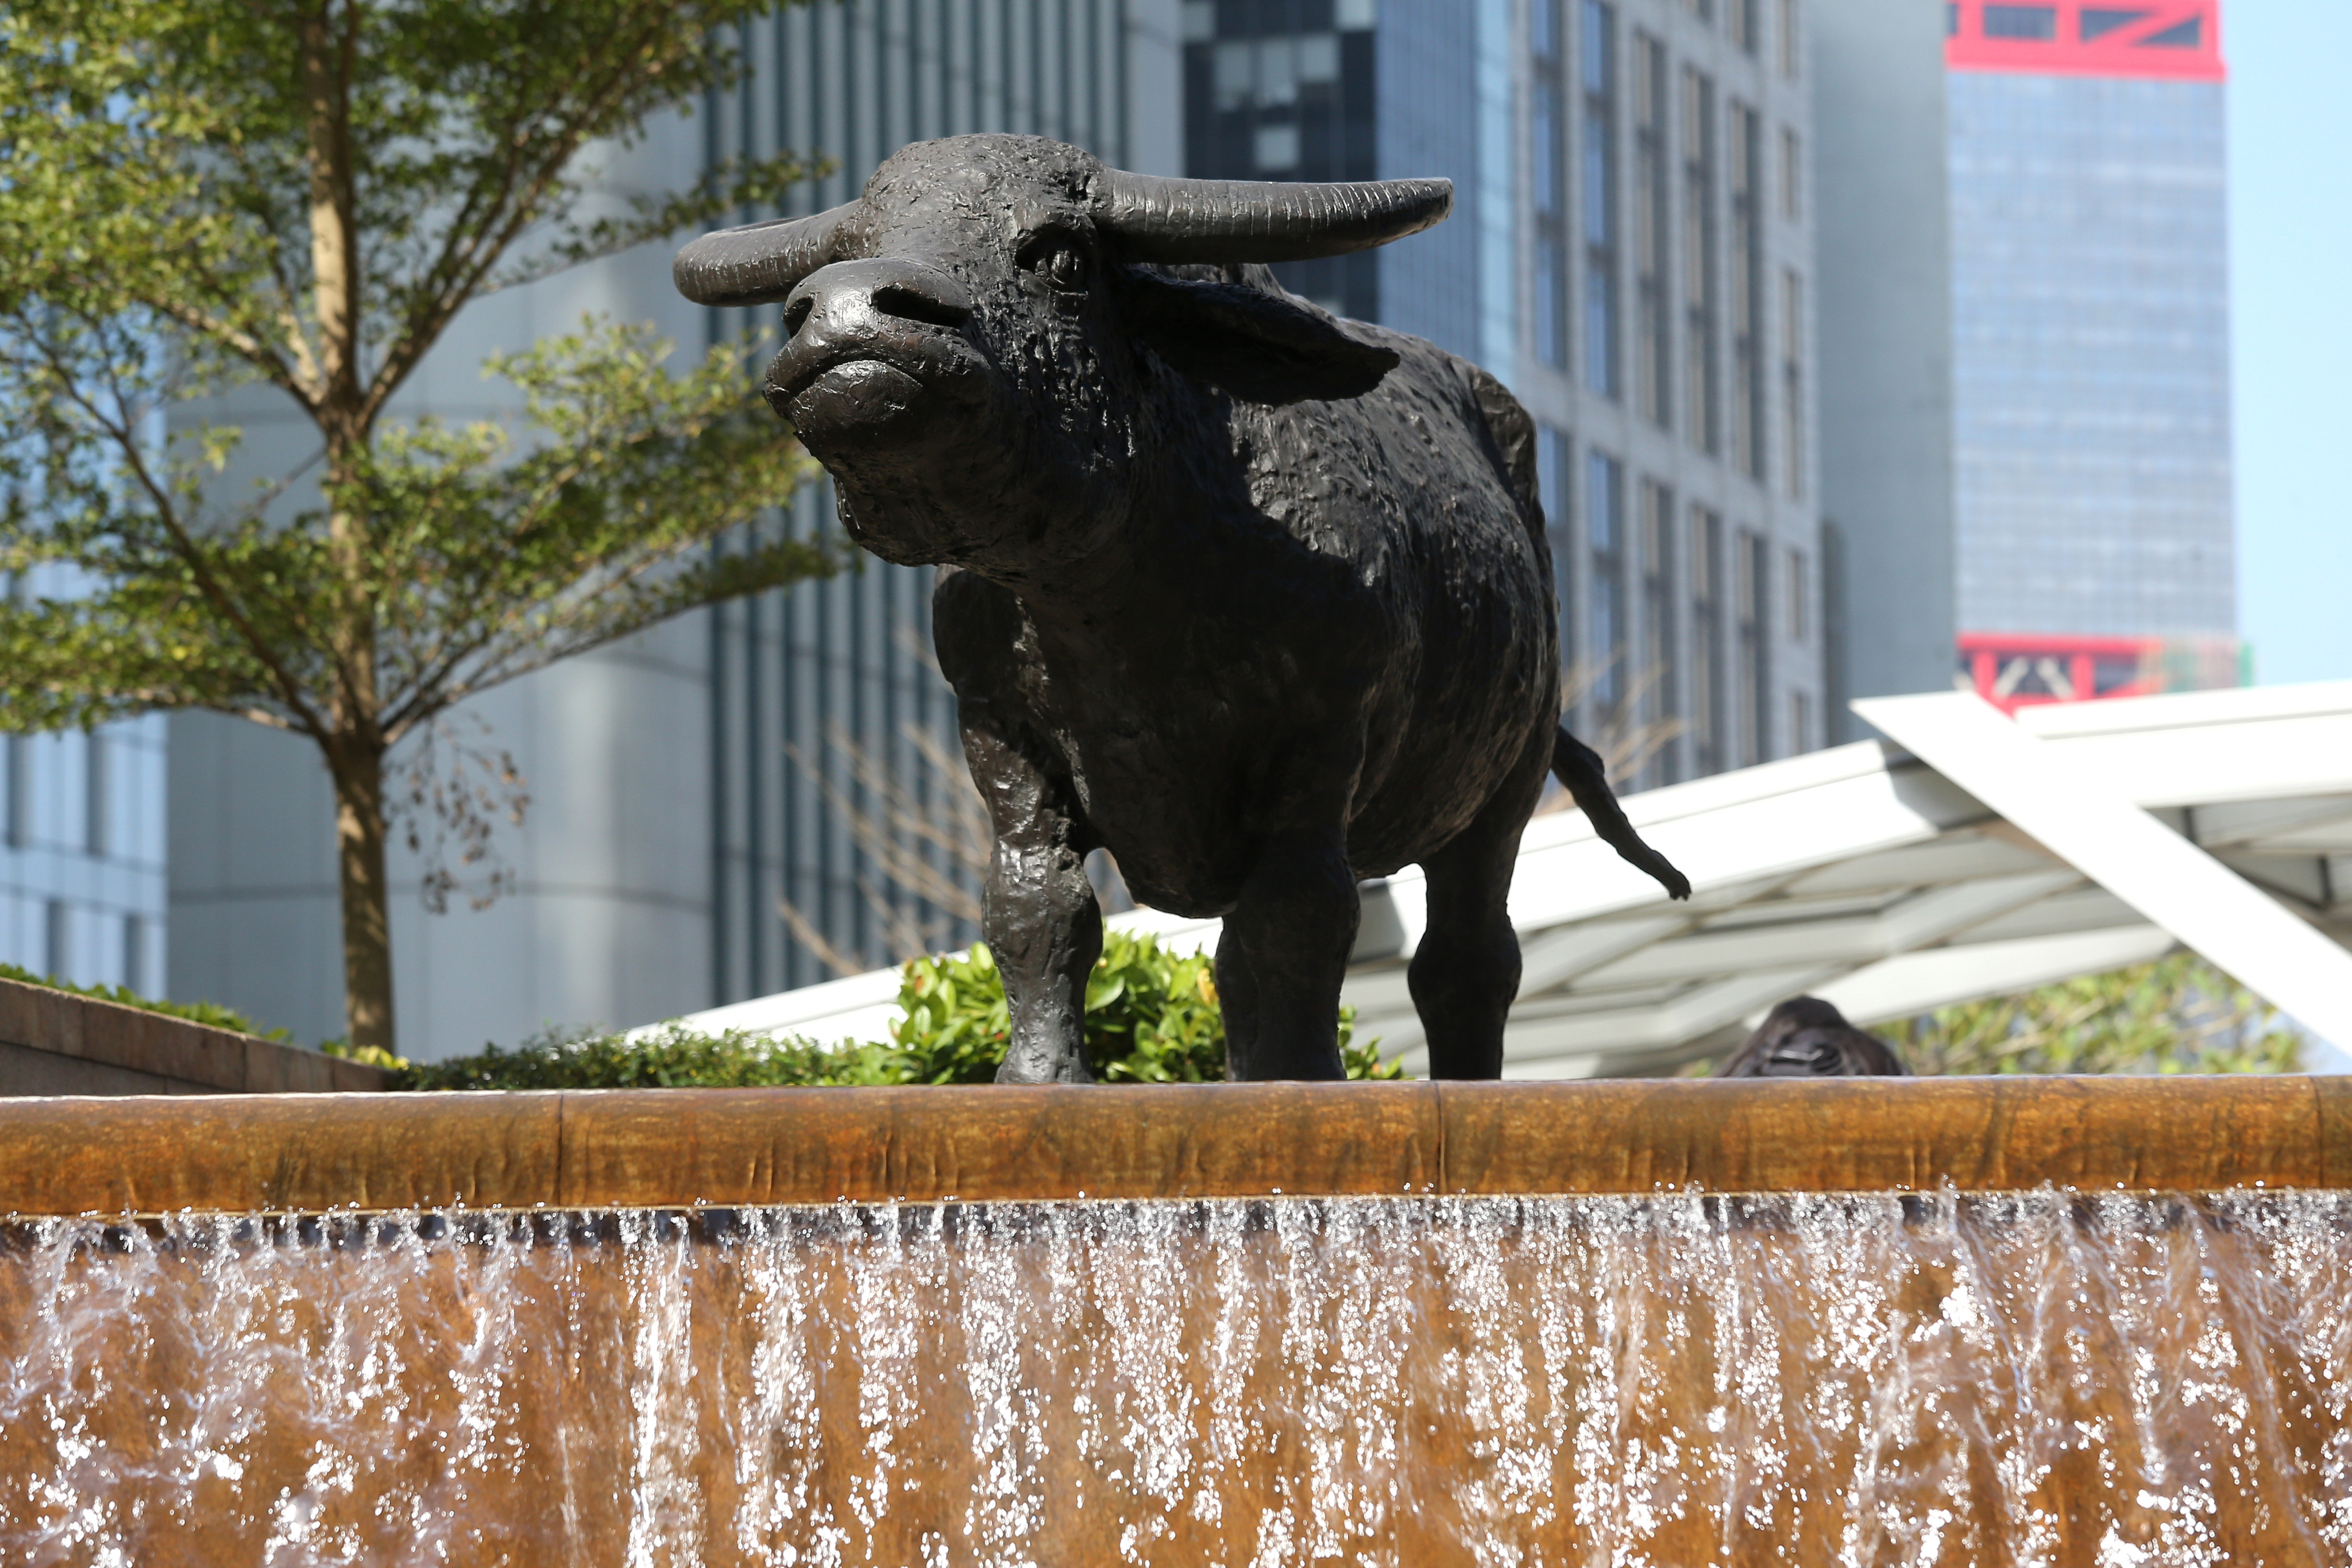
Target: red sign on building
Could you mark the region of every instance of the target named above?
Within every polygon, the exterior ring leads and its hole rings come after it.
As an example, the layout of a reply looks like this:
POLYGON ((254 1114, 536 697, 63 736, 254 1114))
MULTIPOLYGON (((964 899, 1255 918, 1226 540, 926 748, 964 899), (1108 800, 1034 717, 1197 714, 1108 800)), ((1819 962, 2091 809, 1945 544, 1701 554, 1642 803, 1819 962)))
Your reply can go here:
POLYGON ((2170 691, 2227 688, 2243 683, 2242 646, 2231 637, 2113 637, 2005 633, 1961 633, 1958 639, 1961 683, 2008 713, 2035 704, 2132 697, 2170 691))
POLYGON ((2221 81, 2225 75, 2220 39, 2220 0, 1953 0, 1948 6, 1947 64, 1952 69, 2221 81))

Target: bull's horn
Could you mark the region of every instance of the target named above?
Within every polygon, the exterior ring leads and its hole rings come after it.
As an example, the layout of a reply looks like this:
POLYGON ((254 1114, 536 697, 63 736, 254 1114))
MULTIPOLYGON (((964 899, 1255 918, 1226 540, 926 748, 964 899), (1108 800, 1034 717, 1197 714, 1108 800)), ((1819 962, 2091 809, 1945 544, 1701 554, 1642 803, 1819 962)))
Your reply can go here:
POLYGON ((717 306, 748 306, 783 300, 803 279, 835 259, 840 230, 857 205, 855 201, 804 218, 774 220, 707 234, 684 246, 673 261, 673 282, 682 294, 698 303, 717 306))
POLYGON ((1382 245, 1430 227, 1452 210, 1453 183, 1444 179, 1413 179, 1344 184, 1264 183, 1157 177, 1108 169, 1097 195, 1097 224, 1117 237, 1122 253, 1132 260, 1167 263, 1270 263, 1340 255, 1382 245))

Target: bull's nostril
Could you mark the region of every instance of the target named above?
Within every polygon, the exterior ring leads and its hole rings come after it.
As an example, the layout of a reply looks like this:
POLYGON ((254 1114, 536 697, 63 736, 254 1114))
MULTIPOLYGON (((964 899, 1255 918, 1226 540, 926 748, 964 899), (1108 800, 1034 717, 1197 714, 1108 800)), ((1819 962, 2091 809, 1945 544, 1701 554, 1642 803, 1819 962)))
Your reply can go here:
POLYGON ((783 326, 787 339, 795 336, 813 310, 814 302, 812 297, 803 296, 788 301, 783 317, 783 326))
POLYGON ((967 307, 942 300, 905 282, 888 282, 876 289, 872 296, 875 308, 881 312, 909 320, 949 328, 960 326, 971 313, 967 307))

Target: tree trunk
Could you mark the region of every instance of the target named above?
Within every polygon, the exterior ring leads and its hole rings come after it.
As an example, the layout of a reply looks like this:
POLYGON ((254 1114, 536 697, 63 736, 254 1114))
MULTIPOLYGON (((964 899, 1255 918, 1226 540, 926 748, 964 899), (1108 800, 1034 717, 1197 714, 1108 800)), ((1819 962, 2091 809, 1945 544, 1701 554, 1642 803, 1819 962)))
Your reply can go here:
POLYGON ((372 1046, 394 1053, 394 1001, 381 751, 351 745, 331 765, 337 799, 337 825, 348 1043, 354 1048, 372 1046))

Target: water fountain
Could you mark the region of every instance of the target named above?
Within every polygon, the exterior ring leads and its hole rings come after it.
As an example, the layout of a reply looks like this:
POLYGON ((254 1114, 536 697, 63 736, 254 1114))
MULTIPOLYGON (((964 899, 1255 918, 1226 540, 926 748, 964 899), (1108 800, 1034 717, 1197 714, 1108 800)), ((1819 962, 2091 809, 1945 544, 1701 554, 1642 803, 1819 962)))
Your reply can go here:
POLYGON ((1080 1005, 1101 926, 1081 857, 1100 843, 1155 907, 1226 916, 1216 964, 1237 1079, 1328 1079, 1358 875, 1423 864, 1430 917, 1410 972, 1434 1069, 1492 1079, 1520 971, 1506 913, 1509 853, 1549 769, 1620 853, 1679 897, 1689 886, 1616 811, 1595 757, 1559 726, 1556 628, 1527 416, 1491 376, 1419 341, 1339 321, 1276 287, 1263 264, 1385 244, 1444 216, 1443 181, 1306 188, 1147 179, 1034 139, 969 138, 902 151, 843 209, 704 237, 679 258, 680 285, 708 305, 783 303, 789 339, 767 390, 836 478, 849 531, 893 560, 941 563, 940 649, 1000 841, 988 925, 1011 999, 1010 1087, 0 1102, 0 1561, 42 1564, 913 1564, 1752 1563, 2321 1564, 2352 1556, 2352 1091, 2323 1079, 1332 1084, 1086 1089, 1080 1005))
POLYGON ((726 1091, 0 1102, 0 1557, 30 1563, 2327 1563, 2352 1555, 2352 1095, 2332 1079, 2272 1079, 726 1091))

